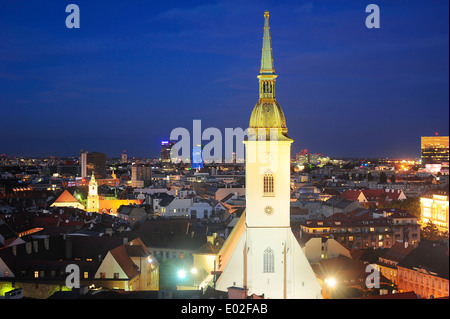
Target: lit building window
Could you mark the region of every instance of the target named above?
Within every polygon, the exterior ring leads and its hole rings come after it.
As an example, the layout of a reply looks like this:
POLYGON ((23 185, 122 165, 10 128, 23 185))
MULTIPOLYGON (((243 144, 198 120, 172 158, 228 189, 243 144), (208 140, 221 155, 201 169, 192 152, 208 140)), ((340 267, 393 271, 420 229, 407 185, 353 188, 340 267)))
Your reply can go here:
POLYGON ((271 248, 267 248, 264 252, 264 261, 263 266, 264 264, 263 271, 265 273, 273 273, 274 271, 274 254, 272 249, 271 248))
POLYGON ((272 173, 268 171, 264 175, 264 196, 274 196, 274 178, 272 173))

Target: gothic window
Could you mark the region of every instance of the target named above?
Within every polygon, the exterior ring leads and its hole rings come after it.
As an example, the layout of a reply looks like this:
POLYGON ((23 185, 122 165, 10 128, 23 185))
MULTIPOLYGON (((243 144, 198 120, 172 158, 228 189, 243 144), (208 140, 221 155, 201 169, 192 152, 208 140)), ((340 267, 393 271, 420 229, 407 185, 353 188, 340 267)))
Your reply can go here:
POLYGON ((274 196, 274 179, 273 174, 269 171, 264 174, 263 186, 264 196, 274 196))
POLYGON ((274 271, 274 255, 273 251, 269 246, 264 252, 263 271, 265 273, 273 273, 274 271))

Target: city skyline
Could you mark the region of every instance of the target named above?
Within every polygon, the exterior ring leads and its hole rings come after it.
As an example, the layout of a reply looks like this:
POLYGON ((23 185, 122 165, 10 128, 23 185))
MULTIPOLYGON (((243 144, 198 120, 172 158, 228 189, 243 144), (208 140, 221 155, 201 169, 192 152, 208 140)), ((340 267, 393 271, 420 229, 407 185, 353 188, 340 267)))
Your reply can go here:
POLYGON ((9 33, 0 35, 5 49, 0 57, 1 112, 9 119, 0 129, 3 138, 1 154, 17 156, 77 156, 81 149, 106 153, 108 157, 120 156, 124 149, 131 157, 158 157, 162 140, 167 140, 175 127, 191 129, 193 120, 201 119, 203 128, 246 128, 257 96, 257 77, 261 39, 261 13, 269 9, 273 26, 275 70, 278 75, 277 96, 285 111, 290 136, 294 139, 293 153, 305 148, 335 157, 420 157, 420 136, 448 135, 448 3, 411 1, 407 3, 380 1, 381 29, 368 29, 364 23, 368 13, 360 2, 282 2, 265 1, 260 3, 226 1, 204 2, 138 3, 131 7, 113 1, 107 7, 79 0, 81 27, 77 30, 64 26, 66 4, 54 2, 18 4, 12 1, 1 3, 0 20, 9 33))

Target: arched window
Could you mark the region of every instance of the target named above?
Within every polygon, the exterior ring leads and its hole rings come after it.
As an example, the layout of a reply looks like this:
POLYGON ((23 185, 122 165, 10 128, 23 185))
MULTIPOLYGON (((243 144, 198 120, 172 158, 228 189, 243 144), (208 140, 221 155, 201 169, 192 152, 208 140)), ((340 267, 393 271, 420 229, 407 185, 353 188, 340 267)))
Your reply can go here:
POLYGON ((274 271, 274 255, 273 251, 269 246, 264 252, 263 271, 265 273, 273 273, 274 271))
POLYGON ((274 196, 274 179, 273 174, 269 171, 264 174, 263 189, 264 193, 263 196, 274 196))

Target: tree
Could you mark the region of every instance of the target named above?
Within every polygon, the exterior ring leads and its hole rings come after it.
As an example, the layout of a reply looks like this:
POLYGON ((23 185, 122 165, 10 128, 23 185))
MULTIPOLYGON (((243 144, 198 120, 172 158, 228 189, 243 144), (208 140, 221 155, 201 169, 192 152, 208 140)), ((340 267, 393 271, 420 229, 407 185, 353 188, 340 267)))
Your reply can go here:
POLYGON ((387 182, 387 178, 386 173, 382 172, 381 172, 379 178, 379 183, 383 184, 387 182))
POLYGON ((439 230, 435 224, 430 220, 429 220, 427 224, 422 230, 422 237, 431 241, 440 241, 444 239, 444 236, 442 236, 439 230))
POLYGON ((393 173, 390 177, 391 183, 395 183, 396 179, 395 175, 393 173))
POLYGON ((390 203, 389 202, 385 203, 384 204, 380 203, 379 208, 391 208, 395 209, 408 211, 412 214, 419 220, 420 220, 421 210, 420 202, 420 198, 418 197, 408 197, 407 199, 403 200, 395 200, 390 203))

